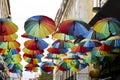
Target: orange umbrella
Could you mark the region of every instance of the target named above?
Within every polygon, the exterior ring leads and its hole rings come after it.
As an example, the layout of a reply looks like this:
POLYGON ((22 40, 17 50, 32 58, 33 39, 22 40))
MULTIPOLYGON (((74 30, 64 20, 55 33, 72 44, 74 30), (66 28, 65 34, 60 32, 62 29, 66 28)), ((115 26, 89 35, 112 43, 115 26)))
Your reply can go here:
POLYGON ((0 18, 0 35, 7 35, 15 33, 18 29, 17 25, 10 20, 6 18, 0 18))

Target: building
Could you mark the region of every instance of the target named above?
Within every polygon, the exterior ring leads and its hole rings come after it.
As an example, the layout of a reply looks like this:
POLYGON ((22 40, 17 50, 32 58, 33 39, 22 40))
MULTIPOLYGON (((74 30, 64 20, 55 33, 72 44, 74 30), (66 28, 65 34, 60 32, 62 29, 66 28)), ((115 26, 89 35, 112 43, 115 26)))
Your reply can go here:
MULTIPOLYGON (((55 19, 56 23, 57 24, 58 24, 63 21, 65 20, 72 19, 82 20, 86 22, 87 23, 89 23, 94 16, 101 8, 106 1, 107 0, 63 0, 63 1, 60 8, 59 9, 55 19)), ((66 72, 65 70, 64 72, 57 70, 54 71, 54 79, 52 80, 90 80, 89 74, 89 70, 92 68, 87 67, 87 68, 77 73, 68 71, 66 72)))
POLYGON ((11 16, 10 7, 9 0, 0 0, 0 18, 10 18, 11 16))

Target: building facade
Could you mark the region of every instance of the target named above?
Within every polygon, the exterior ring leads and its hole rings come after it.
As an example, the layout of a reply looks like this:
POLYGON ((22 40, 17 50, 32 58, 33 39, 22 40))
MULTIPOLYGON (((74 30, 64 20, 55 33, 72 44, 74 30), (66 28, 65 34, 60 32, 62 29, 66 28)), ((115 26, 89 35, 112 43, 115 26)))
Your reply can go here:
MULTIPOLYGON (((94 16, 96 14, 93 10, 94 7, 99 7, 99 8, 103 6, 103 4, 107 1, 105 0, 63 0, 60 8, 59 9, 55 19, 57 25, 61 22, 65 20, 74 19, 81 20, 87 23, 91 22, 90 21, 94 16)), ((54 72, 54 73, 53 77, 54 76, 53 80, 91 80, 89 76, 89 72, 91 68, 92 67, 88 67, 83 70, 77 73, 68 71, 65 71, 63 72, 56 69, 54 72)))
POLYGON ((0 0, 0 18, 10 18, 11 16, 10 8, 9 1, 10 0, 0 0))

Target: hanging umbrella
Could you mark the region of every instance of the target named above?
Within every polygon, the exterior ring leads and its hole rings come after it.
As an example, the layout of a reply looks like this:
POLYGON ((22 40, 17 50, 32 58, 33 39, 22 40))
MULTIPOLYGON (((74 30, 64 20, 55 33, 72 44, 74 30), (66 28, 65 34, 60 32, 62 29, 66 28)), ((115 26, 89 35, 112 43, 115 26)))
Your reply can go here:
POLYGON ((3 55, 4 59, 5 62, 10 64, 11 63, 17 63, 21 62, 22 59, 20 54, 13 54, 15 55, 11 54, 6 54, 8 55, 3 55))
POLYGON ((75 40, 76 38, 77 37, 73 36, 62 33, 54 32, 56 33, 52 34, 52 38, 54 39, 67 40, 75 40))
POLYGON ((9 35, 15 33, 18 29, 17 25, 15 24, 10 20, 6 18, 0 18, 0 35, 9 35))
POLYGON ((79 72, 81 70, 79 66, 80 66, 80 62, 77 60, 72 60, 67 63, 70 65, 70 71, 75 72, 79 72))
POLYGON ((66 62, 62 61, 58 63, 57 66, 58 70, 62 71, 66 71, 70 70, 70 67, 66 62))
POLYGON ((25 65, 25 71, 28 71, 37 72, 38 70, 39 65, 37 64, 29 64, 25 65))
POLYGON ((40 69, 44 72, 49 74, 52 73, 53 73, 53 71, 55 64, 51 62, 42 62, 40 65, 40 69))
POLYGON ((18 38, 17 34, 11 34, 9 35, 0 35, 0 42, 7 42, 15 40, 18 38))
POLYGON ((83 56, 84 60, 84 63, 91 64, 98 64, 99 63, 97 58, 94 54, 93 56, 91 52, 86 52, 87 55, 83 56))
POLYGON ((51 47, 46 50, 52 54, 62 54, 68 52, 68 49, 64 48, 57 48, 51 47))
POLYGON ((106 44, 110 46, 112 54, 113 53, 119 53, 120 49, 120 36, 112 36, 105 41, 103 42, 106 44))
POLYGON ((55 59, 59 59, 58 55, 56 54, 54 54, 48 53, 47 56, 44 57, 48 59, 53 59, 51 60, 55 59))
POLYGON ((63 33, 68 35, 77 36, 78 37, 82 35, 82 36, 88 31, 87 28, 88 30, 90 26, 86 23, 82 21, 74 20, 68 20, 61 22, 58 26, 58 31, 56 32, 61 33, 63 33))
POLYGON ((102 45, 100 41, 96 40, 86 39, 84 39, 77 44, 80 46, 82 46, 86 48, 88 50, 86 51, 90 51, 95 47, 97 47, 102 45))
POLYGON ((93 27, 96 32, 101 34, 98 35, 100 36, 98 37, 102 37, 99 39, 105 39, 110 36, 113 35, 119 35, 120 27, 120 23, 117 19, 113 18, 105 18, 101 20, 100 20, 96 23, 95 24, 93 27))
POLYGON ((4 54, 2 55, 12 54, 12 55, 16 54, 20 52, 20 48, 10 49, 1 49, 0 47, 0 53, 4 54))
POLYGON ((82 58, 75 53, 68 53, 66 57, 63 58, 64 61, 71 60, 83 60, 83 58, 82 58))
POLYGON ((83 53, 87 52, 87 49, 85 47, 81 46, 74 46, 71 48, 72 52, 77 52, 75 53, 79 52, 83 53))
POLYGON ((8 66, 9 72, 14 73, 22 73, 23 69, 22 71, 23 67, 20 63, 16 63, 18 64, 8 64, 8 66))
POLYGON ((46 41, 40 40, 42 41, 36 40, 26 40, 28 41, 24 42, 24 46, 29 49, 32 50, 37 50, 41 49, 39 50, 44 49, 48 47, 48 43, 44 42, 46 41))
POLYGON ((74 43, 72 41, 68 40, 58 40, 54 41, 55 42, 51 45, 55 48, 70 48, 74 46, 74 43))
POLYGON ((18 42, 14 40, 15 41, 5 42, 0 42, 0 48, 3 49, 10 49, 8 50, 12 49, 15 49, 20 47, 20 43, 18 43, 18 42))
POLYGON ((44 56, 41 54, 34 54, 24 53, 23 56, 24 59, 27 63, 32 64, 36 64, 41 62, 41 58, 44 56))
POLYGON ((43 50, 39 50, 41 49, 37 50, 32 50, 25 48, 23 48, 23 52, 25 53, 34 54, 32 53, 37 54, 41 54, 45 51, 43 50))
POLYGON ((44 38, 55 31, 56 27, 55 22, 50 18, 46 16, 40 15, 36 15, 38 16, 33 16, 27 19, 27 21, 25 23, 24 28, 27 34, 28 34, 35 37, 44 38))

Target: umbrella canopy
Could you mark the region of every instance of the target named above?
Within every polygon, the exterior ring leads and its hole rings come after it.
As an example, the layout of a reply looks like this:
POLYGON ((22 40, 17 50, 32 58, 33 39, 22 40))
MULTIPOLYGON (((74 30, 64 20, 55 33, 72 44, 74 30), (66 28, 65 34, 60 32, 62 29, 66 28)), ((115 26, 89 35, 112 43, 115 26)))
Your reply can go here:
POLYGON ((15 49, 20 47, 20 43, 14 40, 15 41, 5 42, 0 42, 0 48, 3 49, 9 49, 10 50, 11 49, 15 49))
POLYGON ((10 20, 6 18, 0 18, 0 35, 9 35, 14 33, 17 32, 18 28, 17 25, 10 20))
POLYGON ((96 40, 86 39, 84 39, 78 43, 79 46, 83 46, 84 47, 88 50, 86 51, 90 51, 94 48, 102 45, 100 41, 96 40))
POLYGON ((51 47, 46 50, 52 54, 62 54, 67 52, 69 50, 65 48, 57 48, 51 47))
POLYGON ((75 60, 83 60, 83 58, 82 58, 76 54, 74 53, 68 53, 66 57, 63 58, 64 61, 75 60))
POLYGON ((37 50, 32 50, 25 48, 23 48, 23 52, 25 53, 34 54, 41 54, 45 51, 43 50, 39 50, 41 49, 37 50))
POLYGON ((17 63, 21 62, 22 59, 20 54, 16 54, 12 55, 13 54, 6 54, 8 55, 3 55, 4 59, 5 62, 10 64, 11 63, 17 63))
POLYGON ((101 34, 99 34, 100 36, 98 37, 102 37, 99 39, 104 39, 112 35, 119 35, 120 33, 119 34, 120 28, 120 23, 117 19, 113 18, 105 18, 101 20, 99 20, 99 21, 94 24, 96 25, 93 25, 94 30, 99 33, 101 34))
POLYGON ((41 54, 34 54, 24 53, 23 56, 24 59, 27 63, 32 64, 36 64, 40 62, 41 62, 41 58, 44 56, 41 54))
POLYGON ((51 60, 55 59, 59 59, 58 55, 56 54, 54 54, 48 53, 47 56, 44 57, 48 59, 53 59, 51 60))
POLYGON ((0 53, 4 54, 2 55, 12 54, 12 55, 16 54, 20 52, 20 48, 17 48, 13 49, 0 49, 0 53))
POLYGON ((74 43, 72 41, 68 40, 58 40, 54 41, 55 42, 51 45, 55 48, 70 48, 74 46, 74 43))
POLYGON ((22 71, 23 67, 20 63, 16 63, 18 64, 8 64, 8 66, 9 72, 14 73, 22 73, 23 69, 22 71))
POLYGON ((28 40, 24 42, 24 46, 29 49, 32 50, 39 50, 44 49, 48 47, 48 43, 47 43, 43 40, 38 41, 40 40, 28 40))
POLYGON ((51 62, 43 62, 40 64, 40 68, 43 72, 48 73, 52 73, 54 68, 55 64, 51 62))
POLYGON ((70 71, 74 72, 78 72, 83 69, 88 65, 86 64, 81 63, 77 60, 71 60, 67 61, 67 62, 70 67, 70 71))
POLYGON ((27 20, 24 25, 24 28, 27 34, 28 34, 35 37, 44 38, 55 31, 56 27, 55 22, 50 18, 46 16, 40 15, 36 15, 38 16, 33 16, 27 19, 27 20))
POLYGON ((38 70, 39 65, 37 64, 28 64, 26 65, 25 66, 25 71, 37 72, 38 70))
POLYGON ((17 34, 12 34, 8 35, 0 35, 0 42, 7 42, 15 40, 19 37, 18 36, 17 34))
POLYGON ((66 62, 62 61, 57 64, 57 68, 61 71, 66 71, 70 70, 70 67, 66 62))
POLYGON ((39 50, 44 49, 48 47, 48 43, 47 43, 43 40, 38 41, 40 40, 28 40, 24 42, 24 46, 29 49, 32 50, 39 50))
POLYGON ((83 35, 88 31, 87 28, 89 29, 90 26, 86 23, 82 21, 74 20, 68 20, 61 22, 58 26, 58 31, 56 32, 61 33, 63 33, 68 35, 77 36, 77 37, 83 35))
POLYGON ((65 40, 75 40, 76 38, 77 37, 73 36, 62 33, 54 32, 56 33, 52 34, 52 38, 56 39, 65 40))
POLYGON ((113 53, 119 53, 120 51, 120 36, 111 36, 111 37, 107 39, 104 43, 110 46, 112 54, 113 53))
POLYGON ((87 49, 85 47, 81 46, 74 46, 71 48, 72 52, 79 52, 83 53, 87 52, 87 49))

